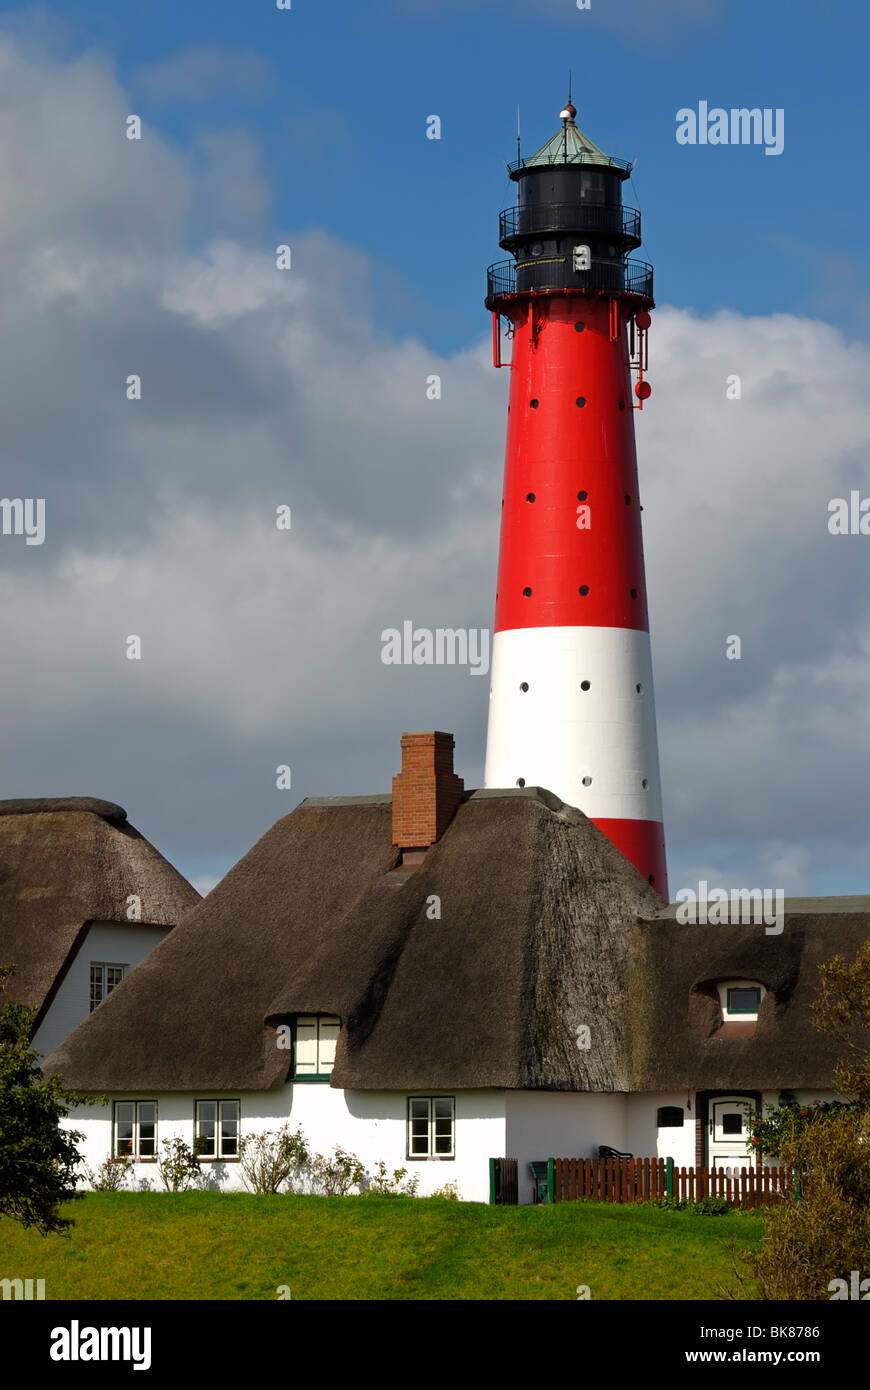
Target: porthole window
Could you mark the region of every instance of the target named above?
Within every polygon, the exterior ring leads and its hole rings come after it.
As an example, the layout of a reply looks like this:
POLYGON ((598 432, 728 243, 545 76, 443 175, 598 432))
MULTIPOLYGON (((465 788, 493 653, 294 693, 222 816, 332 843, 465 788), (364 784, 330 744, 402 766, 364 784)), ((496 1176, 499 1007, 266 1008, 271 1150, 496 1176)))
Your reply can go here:
POLYGON ((574 326, 575 330, 579 333, 584 331, 586 325, 581 321, 577 321, 574 326))
POLYGON ((534 243, 529 248, 531 256, 535 257, 539 257, 543 254, 544 248, 543 244, 539 243, 534 243))
POLYGON ((581 596, 588 596, 589 592, 589 585, 581 585, 578 591, 581 596))
POLYGON ((640 696, 643 692, 643 686, 641 683, 637 683, 635 689, 636 687, 636 693, 640 696))
POLYGON ((584 787, 588 787, 592 785, 592 777, 588 774, 583 776, 581 780, 584 787))
POLYGON ((528 691, 529 687, 528 682, 522 682, 520 685, 520 691, 524 693, 528 691))
POLYGON ((631 499, 630 495, 626 494, 625 496, 624 494, 624 501, 626 505, 630 504, 631 499))
POLYGON ((526 495, 526 501, 529 503, 534 503, 536 499, 536 495, 531 492, 526 495))
POLYGON ((625 409, 625 401, 620 399, 618 407, 621 412, 625 409))
POLYGON ((632 599, 636 599, 637 595, 637 590, 633 588, 630 591, 630 595, 632 599))
POLYGON ((590 684, 589 680, 583 680, 580 687, 582 691, 588 691, 590 688, 590 684))
POLYGON ((526 784, 524 778, 518 778, 516 781, 516 786, 519 788, 524 788, 526 784))
POLYGON ((576 399, 576 405, 581 408, 585 407, 586 403, 586 397, 581 396, 576 399))
POLYGON ((588 494, 586 491, 580 491, 577 495, 578 501, 584 502, 587 500, 588 494))
POLYGON ((529 587, 525 587, 523 590, 523 595, 526 597, 532 597, 532 589, 529 587))
POLYGON ((537 409, 539 405, 538 399, 534 398, 530 401, 530 407, 533 409, 537 409))

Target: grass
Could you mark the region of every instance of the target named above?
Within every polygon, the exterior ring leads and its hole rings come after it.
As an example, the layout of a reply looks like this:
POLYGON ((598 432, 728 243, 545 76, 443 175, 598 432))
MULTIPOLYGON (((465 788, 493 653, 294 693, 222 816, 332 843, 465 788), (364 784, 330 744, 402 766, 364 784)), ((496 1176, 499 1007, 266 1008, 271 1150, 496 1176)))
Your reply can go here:
POLYGON ((577 1285, 589 1285, 593 1300, 696 1300, 717 1298, 716 1282, 734 1286, 731 1252, 759 1245, 763 1218, 751 1212, 712 1217, 647 1207, 583 1202, 516 1208, 412 1199, 191 1194, 89 1194, 64 1209, 76 1221, 69 1237, 43 1236, 0 1218, 0 1277, 44 1278, 48 1300, 275 1300, 279 1286, 290 1286, 292 1300, 577 1300, 577 1285))

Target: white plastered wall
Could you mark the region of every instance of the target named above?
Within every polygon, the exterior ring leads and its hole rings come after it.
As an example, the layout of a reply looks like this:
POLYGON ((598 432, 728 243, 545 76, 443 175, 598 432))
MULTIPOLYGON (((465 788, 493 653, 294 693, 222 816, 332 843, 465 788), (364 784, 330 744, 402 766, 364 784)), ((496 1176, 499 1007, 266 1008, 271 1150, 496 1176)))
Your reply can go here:
POLYGON ((696 1100, 694 1094, 683 1091, 670 1093, 632 1094, 628 1099, 627 1134, 626 1149, 637 1157, 672 1158, 677 1166, 693 1166, 695 1161, 696 1100), (661 1108, 675 1106, 682 1109, 684 1122, 681 1127, 670 1126, 659 1128, 658 1113, 661 1108))
POLYGON ((47 1056, 64 1041, 75 1028, 90 1015, 90 964, 95 963, 125 964, 131 972, 160 942, 171 928, 132 921, 128 923, 104 922, 92 923, 53 1000, 34 1037, 33 1046, 43 1056, 47 1056))
POLYGON ((562 1092, 513 1091, 507 1093, 507 1155, 518 1159, 519 1202, 523 1204, 532 1202, 533 1180, 528 1166, 531 1161, 559 1157, 598 1157, 598 1145, 607 1145, 624 1151, 626 1147, 626 1095, 619 1093, 607 1094, 562 1092))
MULTIPOLYGON (((239 1099, 242 1135, 277 1129, 287 1121, 293 1129, 300 1127, 314 1152, 329 1153, 337 1144, 357 1155, 370 1170, 382 1159, 390 1171, 403 1167, 420 1178, 419 1195, 426 1195, 449 1183, 457 1183, 461 1199, 482 1202, 489 1201, 489 1158, 505 1155, 505 1093, 497 1090, 425 1092, 341 1091, 324 1084, 303 1083, 268 1092, 114 1093, 111 1100, 158 1100, 158 1148, 166 1138, 179 1134, 189 1145, 193 1142, 194 1104, 197 1099, 239 1099), (439 1094, 455 1096, 456 1130, 456 1156, 451 1160, 408 1159, 406 1129, 407 1097, 412 1094, 439 1094)), ((86 1134, 81 1149, 87 1165, 96 1169, 110 1153, 112 1105, 105 1107, 80 1107, 71 1112, 66 1124, 86 1134)), ((204 1163, 214 1186, 224 1191, 244 1190, 238 1163, 204 1163)), ((128 1185, 135 1189, 145 1182, 155 1190, 163 1190, 155 1162, 139 1162, 128 1185)))

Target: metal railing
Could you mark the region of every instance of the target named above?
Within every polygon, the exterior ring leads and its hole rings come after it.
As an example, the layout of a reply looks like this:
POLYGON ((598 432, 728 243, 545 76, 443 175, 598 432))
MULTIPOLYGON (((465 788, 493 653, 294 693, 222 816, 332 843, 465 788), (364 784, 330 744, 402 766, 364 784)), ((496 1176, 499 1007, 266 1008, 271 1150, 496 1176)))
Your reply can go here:
MULTIPOLYGON (((553 151, 551 157, 545 162, 550 165, 587 165, 599 167, 611 167, 631 172, 633 166, 633 161, 612 157, 603 157, 599 154, 594 155, 590 152, 572 150, 566 161, 564 149, 553 151)), ((508 164, 508 169, 512 173, 523 168, 532 161, 521 158, 508 164)), ((544 162, 539 155, 533 157, 536 168, 542 166, 544 162)))
MULTIPOLYGON (((570 259, 559 258, 542 263, 526 262, 519 267, 525 283, 520 285, 519 292, 531 291, 548 292, 612 292, 635 295, 653 304, 653 266, 640 260, 612 261, 593 261, 589 271, 572 272, 570 259)), ((513 259, 492 264, 488 269, 486 307, 493 308, 497 300, 518 293, 517 264, 513 259)))
POLYGON ((639 244, 641 240, 641 215, 638 209, 625 206, 595 203, 573 202, 526 206, 516 206, 503 210, 499 216, 499 234, 501 242, 526 234, 547 232, 591 230, 609 232, 634 240, 639 244))

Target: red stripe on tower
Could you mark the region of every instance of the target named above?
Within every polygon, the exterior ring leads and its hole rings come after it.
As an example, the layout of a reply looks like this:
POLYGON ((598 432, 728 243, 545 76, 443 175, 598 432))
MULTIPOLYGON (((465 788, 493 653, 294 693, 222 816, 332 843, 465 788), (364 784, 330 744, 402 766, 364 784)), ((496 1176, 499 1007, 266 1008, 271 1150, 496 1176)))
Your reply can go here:
MULTIPOLYGON (((653 306, 651 266, 626 257, 640 242, 640 213, 622 205, 621 190, 631 166, 607 156, 576 128, 571 103, 562 111, 562 129, 535 156, 512 166, 511 176, 518 184, 518 206, 500 214, 501 244, 515 259, 490 267, 487 303, 497 323, 505 316, 513 344, 485 781, 487 786, 541 785, 585 812, 666 899, 667 882, 634 430, 633 364, 643 378, 649 310, 653 306)), ((642 401, 649 393, 645 381, 636 392, 642 401)))

